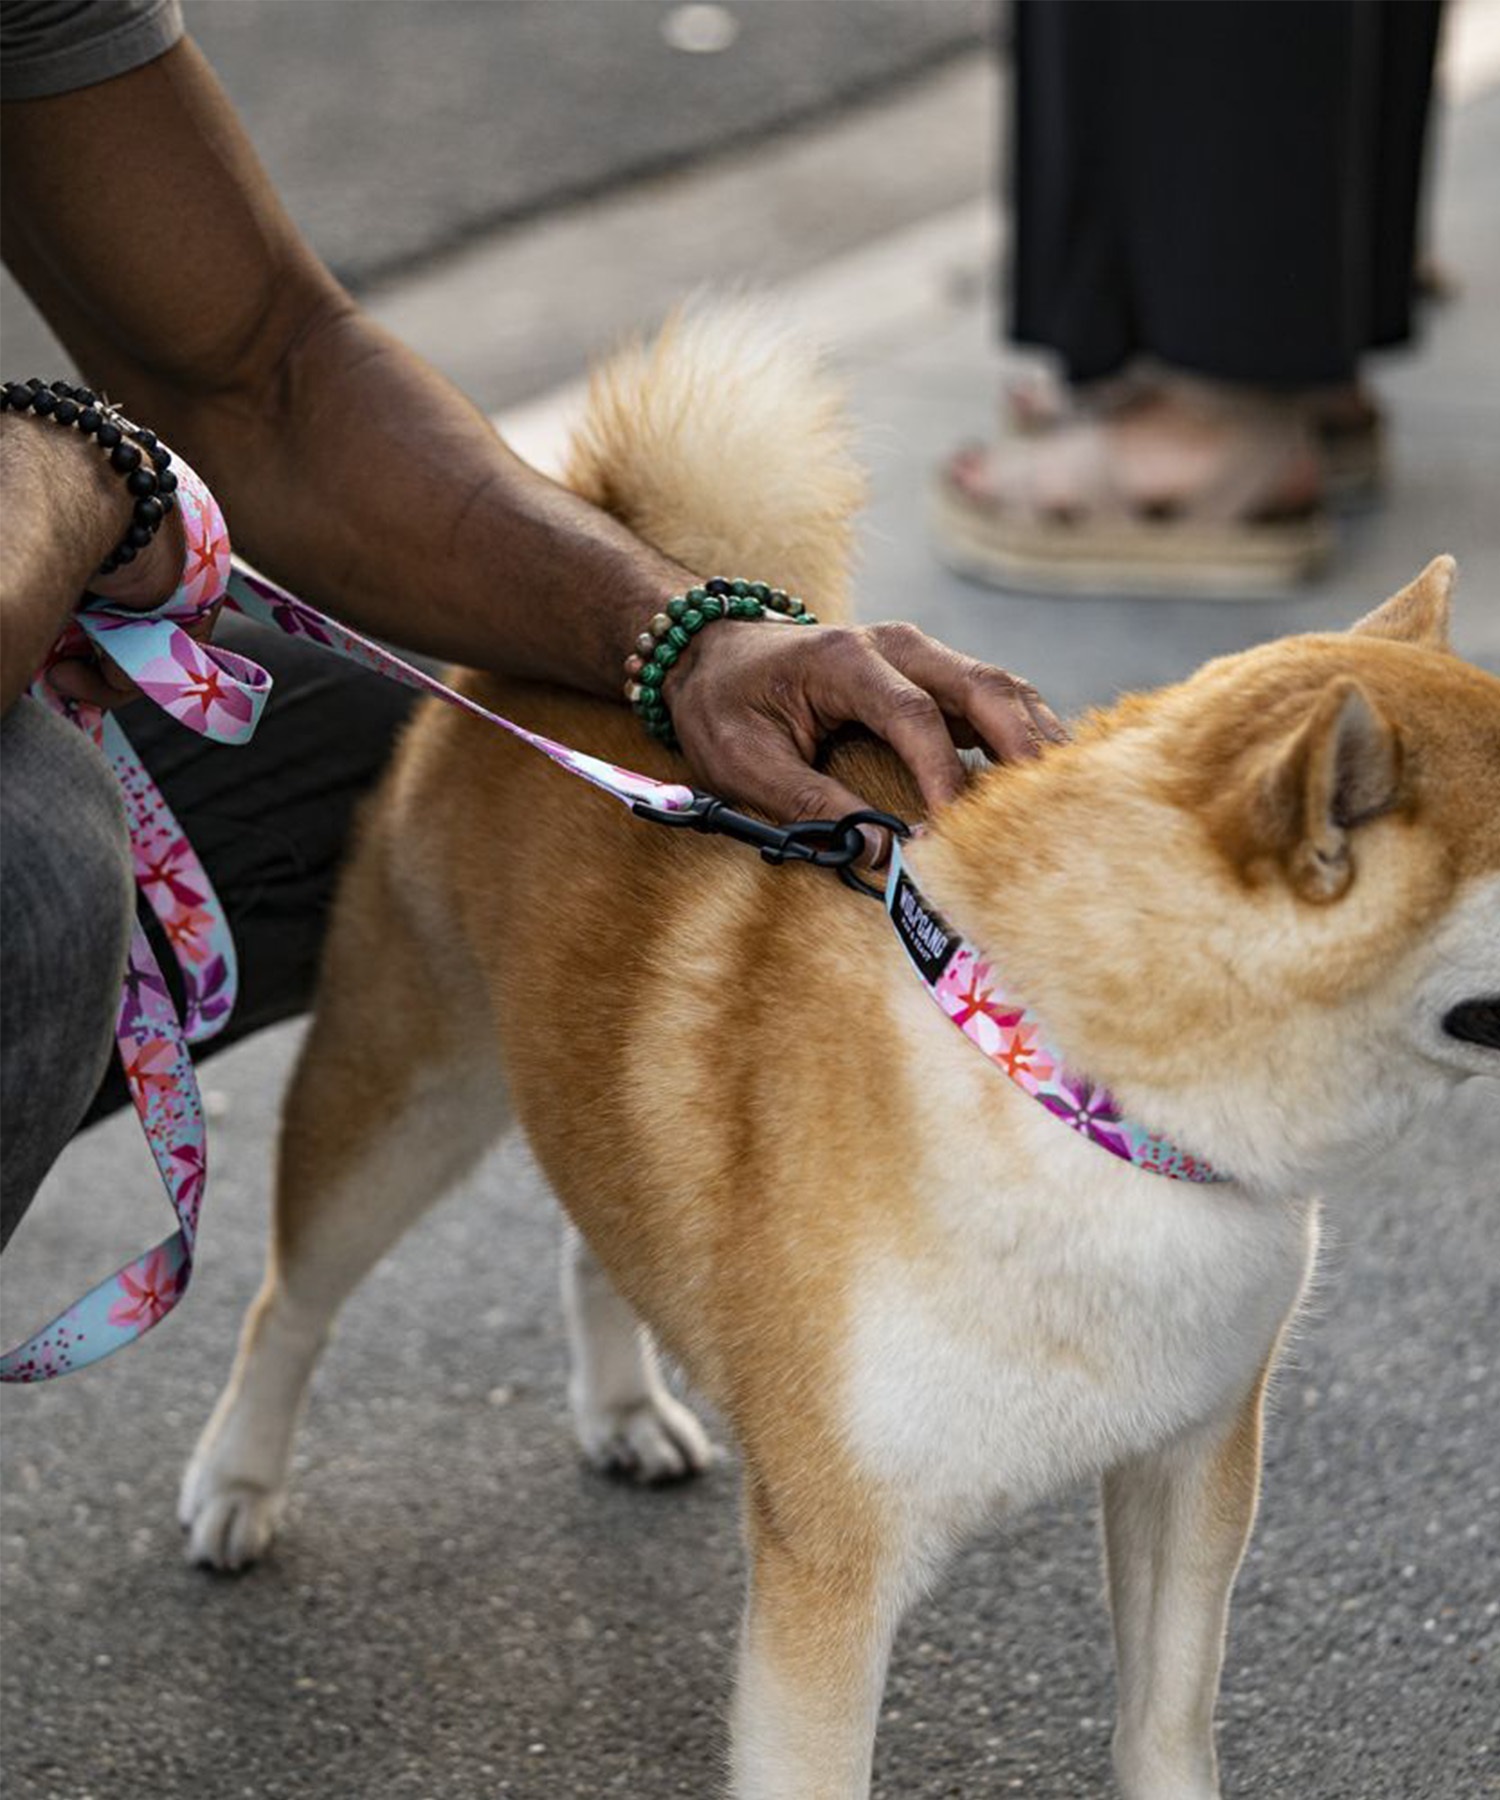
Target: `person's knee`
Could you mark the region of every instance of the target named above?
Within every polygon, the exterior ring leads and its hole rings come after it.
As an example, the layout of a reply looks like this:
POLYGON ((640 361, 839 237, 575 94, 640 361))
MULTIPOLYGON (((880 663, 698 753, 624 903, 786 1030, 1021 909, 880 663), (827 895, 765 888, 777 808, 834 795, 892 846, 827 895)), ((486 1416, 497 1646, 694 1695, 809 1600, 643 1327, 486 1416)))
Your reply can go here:
POLYGON ((134 886, 126 815, 115 777, 96 749, 79 731, 25 698, 0 723, 0 754, 5 776, 0 795, 0 1126, 5 1142, 0 1229, 7 1237, 47 1169, 78 1126, 107 1065, 134 916, 134 886))
POLYGON ((99 750, 78 730, 27 698, 17 703, 0 728, 0 754, 5 774, 0 829, 3 876, 0 892, 5 928, 5 973, 10 977, 13 948, 33 962, 40 953, 56 961, 47 979, 49 987, 71 989, 121 975, 134 912, 134 885, 127 817, 118 781, 99 750))
POLYGON ((76 732, 77 748, 91 765, 85 775, 80 765, 67 825, 72 855, 72 905, 67 909, 69 942, 76 945, 79 986, 88 993, 93 1009, 102 1008, 106 1030, 111 1039, 135 916, 136 891, 128 822, 118 782, 91 745, 76 732))

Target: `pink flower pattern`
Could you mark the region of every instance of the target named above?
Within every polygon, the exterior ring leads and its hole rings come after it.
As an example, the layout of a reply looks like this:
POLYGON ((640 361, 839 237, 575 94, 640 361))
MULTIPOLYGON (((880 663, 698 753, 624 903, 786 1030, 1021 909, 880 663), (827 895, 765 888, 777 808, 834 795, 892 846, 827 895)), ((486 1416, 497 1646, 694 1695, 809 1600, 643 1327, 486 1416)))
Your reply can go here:
POLYGON ((1054 1065, 1040 1046, 1038 1029, 1033 1025, 1025 1023, 1022 1013, 1003 1047, 994 1058, 1010 1078, 1032 1093, 1054 1074, 1054 1065))
POLYGON ((1003 1000, 997 1001, 990 987, 991 971, 986 963, 970 963, 967 988, 957 997, 956 1008, 951 1014, 955 1023, 962 1028, 981 1018, 987 1020, 1001 1032, 1007 1031, 1020 1021, 1023 1013, 1003 1000))
POLYGON ((121 1297, 110 1309, 107 1316, 110 1324, 128 1329, 138 1334, 156 1324, 176 1303, 182 1287, 182 1264, 174 1261, 163 1246, 158 1246, 139 1263, 122 1272, 118 1278, 121 1297))
POLYGON ((134 1102, 138 1111, 146 1110, 157 1095, 171 1087, 175 1064, 175 1045, 168 1036, 147 1036, 121 1048, 123 1071, 134 1102))
POLYGON ((137 883, 151 898, 153 889, 164 889, 171 903, 189 907, 199 905, 204 897, 202 889, 195 879, 196 860, 185 837, 178 837, 167 842, 165 847, 148 855, 136 854, 135 871, 137 883))

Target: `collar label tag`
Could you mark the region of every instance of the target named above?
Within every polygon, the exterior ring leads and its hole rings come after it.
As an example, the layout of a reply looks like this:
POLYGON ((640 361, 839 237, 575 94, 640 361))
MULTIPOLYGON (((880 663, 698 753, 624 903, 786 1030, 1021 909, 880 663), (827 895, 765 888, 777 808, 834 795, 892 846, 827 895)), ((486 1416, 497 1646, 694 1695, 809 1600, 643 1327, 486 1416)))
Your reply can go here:
POLYGON ((888 899, 888 911, 907 953, 928 985, 933 986, 938 982, 958 949, 960 940, 941 917, 928 905, 903 868, 897 868, 888 899))

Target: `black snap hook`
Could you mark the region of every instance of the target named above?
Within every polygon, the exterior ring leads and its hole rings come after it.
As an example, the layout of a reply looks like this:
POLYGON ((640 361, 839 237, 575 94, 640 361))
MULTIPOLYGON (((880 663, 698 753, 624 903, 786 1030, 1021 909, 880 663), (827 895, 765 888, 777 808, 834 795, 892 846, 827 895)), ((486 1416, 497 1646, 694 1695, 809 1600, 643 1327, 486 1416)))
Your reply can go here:
POLYGON ((723 835, 758 849, 764 861, 779 866, 787 862, 802 862, 836 871, 848 887, 872 898, 883 899, 882 891, 854 874, 854 866, 866 848, 861 826, 874 825, 903 840, 910 835, 910 826, 895 816, 872 809, 860 809, 834 821, 806 820, 778 826, 738 812, 713 796, 696 792, 691 807, 669 811, 640 800, 632 804, 634 814, 651 822, 713 835, 723 835))

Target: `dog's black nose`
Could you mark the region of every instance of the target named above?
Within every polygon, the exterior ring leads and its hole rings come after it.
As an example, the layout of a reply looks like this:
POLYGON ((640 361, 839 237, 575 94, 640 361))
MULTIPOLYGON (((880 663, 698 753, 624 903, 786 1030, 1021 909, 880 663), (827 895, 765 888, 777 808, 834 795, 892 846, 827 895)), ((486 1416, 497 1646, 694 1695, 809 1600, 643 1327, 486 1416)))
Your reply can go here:
POLYGON ((1500 1050, 1500 995, 1466 1000, 1453 1007, 1443 1018, 1442 1027, 1445 1032, 1456 1039, 1500 1050))

